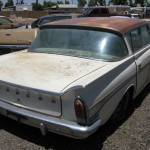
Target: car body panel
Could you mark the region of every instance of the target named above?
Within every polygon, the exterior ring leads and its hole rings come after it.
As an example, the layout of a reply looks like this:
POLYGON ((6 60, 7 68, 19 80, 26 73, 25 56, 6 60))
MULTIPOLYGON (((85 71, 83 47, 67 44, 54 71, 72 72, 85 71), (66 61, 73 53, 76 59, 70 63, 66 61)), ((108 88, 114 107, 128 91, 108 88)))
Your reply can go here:
POLYGON ((0 37, 4 37, 0 39, 0 45, 31 45, 32 42, 35 38, 37 34, 38 30, 39 29, 9 29, 5 30, 4 29, 0 30, 0 37))
POLYGON ((148 75, 150 71, 149 72, 150 57, 150 51, 147 50, 150 49, 149 45, 148 47, 147 47, 139 52, 135 54, 135 59, 137 66, 137 92, 142 90, 145 85, 147 82, 149 77, 148 76, 148 75))

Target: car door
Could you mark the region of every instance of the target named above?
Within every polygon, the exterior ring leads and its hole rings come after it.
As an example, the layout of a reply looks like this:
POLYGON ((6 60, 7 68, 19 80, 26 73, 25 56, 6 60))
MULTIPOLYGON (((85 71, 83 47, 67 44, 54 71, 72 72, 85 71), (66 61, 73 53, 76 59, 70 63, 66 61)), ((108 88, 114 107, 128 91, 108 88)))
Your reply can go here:
POLYGON ((148 26, 146 25, 142 25, 144 26, 139 27, 134 30, 131 31, 127 36, 129 41, 132 48, 133 53, 135 57, 135 61, 137 66, 137 92, 140 92, 144 87, 147 84, 149 76, 150 62, 150 39, 148 30, 148 26))
POLYGON ((148 55, 147 59, 148 63, 147 61, 149 69, 148 70, 148 78, 147 76, 148 80, 149 83, 150 79, 150 45, 149 47, 150 43, 150 38, 149 27, 150 29, 149 25, 145 26, 142 26, 141 28, 141 32, 142 40, 144 45, 147 46, 147 55, 148 55))

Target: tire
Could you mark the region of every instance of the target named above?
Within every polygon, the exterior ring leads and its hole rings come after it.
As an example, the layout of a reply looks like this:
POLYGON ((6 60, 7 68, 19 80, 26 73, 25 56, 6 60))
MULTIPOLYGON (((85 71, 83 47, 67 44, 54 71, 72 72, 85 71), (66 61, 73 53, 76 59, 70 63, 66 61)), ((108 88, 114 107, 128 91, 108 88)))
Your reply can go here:
POLYGON ((131 92, 127 91, 121 100, 114 112, 110 118, 110 122, 112 122, 113 123, 122 121, 125 117, 127 112, 129 102, 130 98, 130 93, 131 92))

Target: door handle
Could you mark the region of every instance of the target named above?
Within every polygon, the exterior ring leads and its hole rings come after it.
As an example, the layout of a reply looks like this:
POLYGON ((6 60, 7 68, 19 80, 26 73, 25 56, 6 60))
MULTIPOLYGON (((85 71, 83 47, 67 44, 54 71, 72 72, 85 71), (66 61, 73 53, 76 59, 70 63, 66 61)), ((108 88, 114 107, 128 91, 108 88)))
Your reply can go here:
POLYGON ((8 33, 4 35, 9 36, 12 34, 8 33))
POLYGON ((143 69, 142 68, 142 64, 139 64, 138 67, 139 70, 143 69))

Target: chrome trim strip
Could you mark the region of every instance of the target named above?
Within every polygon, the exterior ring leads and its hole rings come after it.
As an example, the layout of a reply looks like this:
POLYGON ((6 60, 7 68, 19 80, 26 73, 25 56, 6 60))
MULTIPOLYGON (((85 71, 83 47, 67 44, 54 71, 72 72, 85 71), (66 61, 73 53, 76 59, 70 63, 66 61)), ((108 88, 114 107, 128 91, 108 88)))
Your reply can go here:
POLYGON ((30 45, 0 45, 0 48, 4 48, 15 49, 28 49, 30 45))
POLYGON ((116 29, 106 27, 94 26, 90 25, 92 26, 86 25, 72 24, 45 24, 39 27, 40 30, 50 28, 66 28, 77 29, 90 30, 88 29, 92 30, 101 31, 106 31, 116 34, 120 36, 124 35, 123 34, 117 30, 114 30, 116 29))

